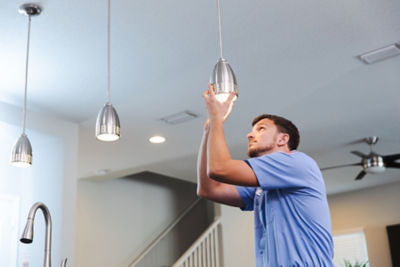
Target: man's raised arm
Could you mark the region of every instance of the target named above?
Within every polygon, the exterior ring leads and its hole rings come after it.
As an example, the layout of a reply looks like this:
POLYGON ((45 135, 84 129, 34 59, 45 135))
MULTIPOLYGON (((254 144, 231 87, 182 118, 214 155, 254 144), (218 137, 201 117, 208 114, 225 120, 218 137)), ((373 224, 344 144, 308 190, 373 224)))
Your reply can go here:
POLYGON ((207 175, 207 145, 209 133, 208 126, 206 123, 206 128, 204 131, 201 144, 199 149, 197 165, 197 192, 198 196, 223 204, 239 207, 245 206, 235 186, 219 182, 212 179, 207 175))

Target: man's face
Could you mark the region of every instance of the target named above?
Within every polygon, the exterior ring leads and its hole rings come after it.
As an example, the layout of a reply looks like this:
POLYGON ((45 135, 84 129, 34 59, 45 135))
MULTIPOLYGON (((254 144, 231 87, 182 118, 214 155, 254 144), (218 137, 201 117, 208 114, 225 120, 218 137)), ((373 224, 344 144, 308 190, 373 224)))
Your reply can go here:
POLYGON ((275 152, 275 150, 278 146, 278 141, 281 133, 279 132, 277 127, 273 121, 269 119, 262 119, 256 123, 253 127, 251 132, 247 135, 248 141, 248 157, 257 157, 266 154, 270 153, 275 152))

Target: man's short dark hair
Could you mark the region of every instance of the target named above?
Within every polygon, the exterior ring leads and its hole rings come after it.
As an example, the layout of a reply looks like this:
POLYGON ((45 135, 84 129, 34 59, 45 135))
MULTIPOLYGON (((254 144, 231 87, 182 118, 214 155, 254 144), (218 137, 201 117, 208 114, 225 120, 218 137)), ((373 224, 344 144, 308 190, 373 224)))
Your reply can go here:
POLYGON ((288 134, 289 135, 289 139, 288 146, 290 150, 296 150, 298 146, 300 141, 300 137, 299 132, 296 126, 289 120, 285 118, 276 115, 266 114, 262 114, 253 119, 252 126, 253 126, 258 122, 263 119, 267 119, 272 120, 277 127, 279 132, 288 134))

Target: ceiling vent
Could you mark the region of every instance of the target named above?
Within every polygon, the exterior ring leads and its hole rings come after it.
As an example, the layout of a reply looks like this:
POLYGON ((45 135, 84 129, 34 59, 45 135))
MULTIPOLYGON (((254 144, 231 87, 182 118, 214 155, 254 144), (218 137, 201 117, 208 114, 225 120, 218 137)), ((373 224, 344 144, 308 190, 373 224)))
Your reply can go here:
POLYGON ((181 123, 197 118, 199 115, 189 111, 183 111, 181 112, 166 116, 160 119, 160 120, 165 122, 169 124, 177 124, 181 123))
POLYGON ((366 53, 359 56, 360 60, 367 64, 372 64, 376 62, 384 60, 395 56, 400 55, 400 44, 396 43, 388 46, 371 51, 366 53))

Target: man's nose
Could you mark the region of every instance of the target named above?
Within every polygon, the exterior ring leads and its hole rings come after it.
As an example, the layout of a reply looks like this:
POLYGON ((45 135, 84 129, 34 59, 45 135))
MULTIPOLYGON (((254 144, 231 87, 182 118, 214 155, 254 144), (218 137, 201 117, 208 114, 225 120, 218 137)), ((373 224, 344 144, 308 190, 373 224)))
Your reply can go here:
POLYGON ((252 140, 250 139, 254 138, 254 136, 252 132, 248 133, 247 136, 248 140, 252 140))

